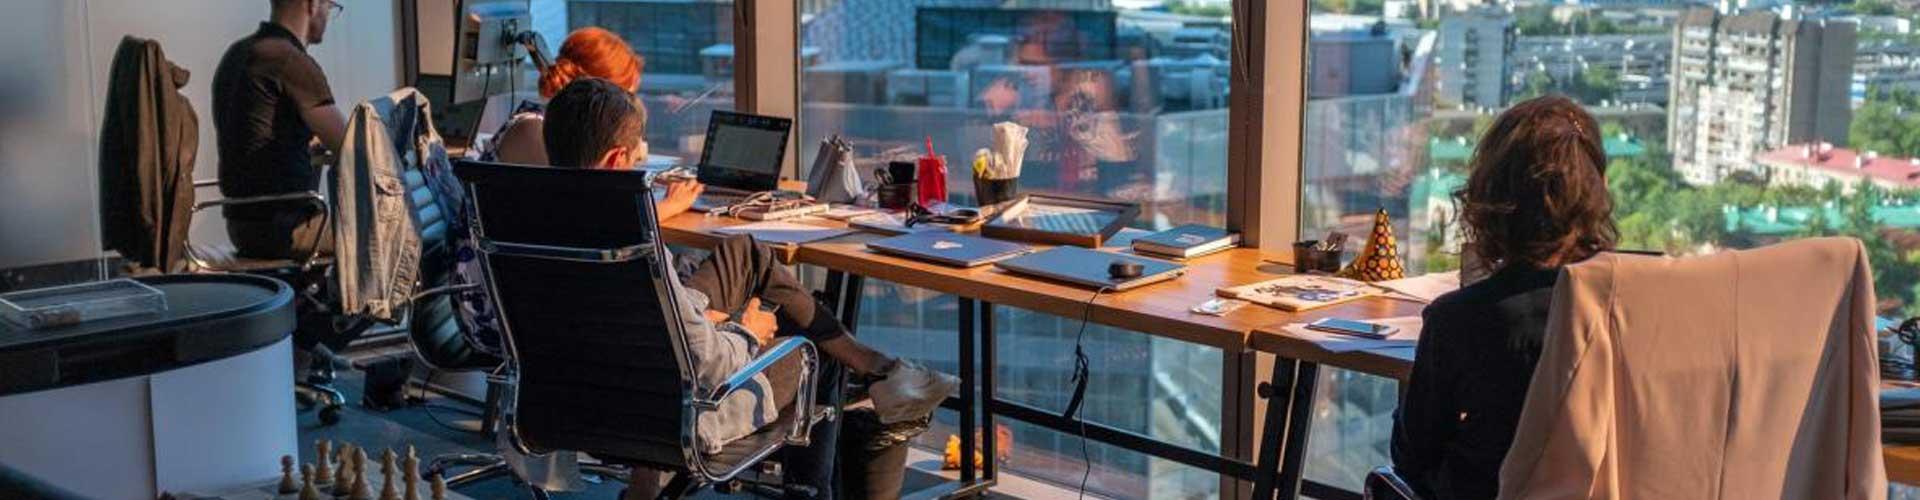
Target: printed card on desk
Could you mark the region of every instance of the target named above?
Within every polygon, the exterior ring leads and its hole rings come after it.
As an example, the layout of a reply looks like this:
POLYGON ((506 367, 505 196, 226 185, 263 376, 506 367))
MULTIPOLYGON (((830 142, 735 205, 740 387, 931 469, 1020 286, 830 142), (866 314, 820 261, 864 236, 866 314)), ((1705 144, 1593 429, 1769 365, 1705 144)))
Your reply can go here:
POLYGON ((1240 286, 1217 289, 1217 295, 1243 300, 1289 311, 1303 311, 1342 303, 1370 296, 1381 295, 1384 290, 1358 281, 1328 276, 1306 275, 1292 275, 1276 279, 1240 286))

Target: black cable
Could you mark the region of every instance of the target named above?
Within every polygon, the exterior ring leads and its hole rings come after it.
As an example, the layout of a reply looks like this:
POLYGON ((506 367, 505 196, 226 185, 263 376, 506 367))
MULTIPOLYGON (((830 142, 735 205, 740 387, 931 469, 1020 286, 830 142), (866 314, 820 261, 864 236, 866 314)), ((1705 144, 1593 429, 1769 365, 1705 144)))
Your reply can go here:
POLYGON ((1081 323, 1076 334, 1074 354, 1074 371, 1072 380, 1075 387, 1067 408, 1061 415, 1065 418, 1075 420, 1079 427, 1079 435, 1084 468, 1083 475, 1079 488, 1079 498, 1084 498, 1090 478, 1092 465, 1084 417, 1078 415, 1079 408, 1083 402, 1090 378, 1090 358, 1086 353, 1084 347, 1084 335, 1090 319, 1091 308, 1100 296, 1111 289, 1111 287, 1101 287, 1084 303, 1081 323))
MULTIPOLYGON (((433 409, 438 408, 467 414, 471 416, 482 417, 482 414, 465 409, 427 403, 428 391, 427 387, 438 374, 438 369, 429 368, 427 376, 420 385, 419 396, 414 400, 419 401, 418 405, 426 416, 436 424, 444 428, 458 432, 465 433, 470 431, 447 423, 438 418, 433 409)), ((481 421, 481 428, 484 429, 487 423, 481 421)))

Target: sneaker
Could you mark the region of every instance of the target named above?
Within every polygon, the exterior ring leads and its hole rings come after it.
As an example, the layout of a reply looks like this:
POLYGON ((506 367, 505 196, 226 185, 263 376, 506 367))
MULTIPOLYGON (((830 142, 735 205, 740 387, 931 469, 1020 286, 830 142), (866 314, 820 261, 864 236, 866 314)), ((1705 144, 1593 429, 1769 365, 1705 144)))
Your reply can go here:
POLYGON ((931 370, 914 362, 900 360, 884 373, 885 378, 871 385, 869 391, 882 424, 891 424, 923 418, 930 414, 949 396, 954 394, 960 380, 955 376, 931 370))

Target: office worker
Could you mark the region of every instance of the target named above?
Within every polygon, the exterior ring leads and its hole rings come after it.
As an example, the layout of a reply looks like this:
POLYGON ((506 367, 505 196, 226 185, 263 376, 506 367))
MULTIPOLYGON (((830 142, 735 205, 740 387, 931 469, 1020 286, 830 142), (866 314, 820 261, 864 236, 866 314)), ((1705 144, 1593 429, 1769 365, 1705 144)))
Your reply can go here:
MULTIPOLYGON (((828 356, 860 375, 878 378, 869 388, 881 422, 891 424, 923 420, 958 386, 957 378, 882 353, 857 341, 777 260, 770 249, 743 236, 724 240, 690 275, 675 281, 691 310, 704 311, 703 317, 692 318, 686 326, 690 351, 702 383, 715 385, 750 360, 756 347, 770 344, 778 335, 797 334, 812 340, 828 356), (771 313, 762 309, 762 301, 777 307, 771 313)), ((548 103, 543 135, 548 160, 553 167, 627 169, 644 160, 639 144, 646 114, 632 93, 605 79, 580 77, 558 92, 548 103)), ((790 404, 798 387, 799 364, 792 361, 776 365, 762 383, 779 407, 752 409, 760 414, 721 415, 719 425, 700 427, 709 448, 753 432, 754 421, 790 404)), ((628 498, 651 498, 658 479, 655 472, 636 467, 628 498)))
POLYGON ((1493 270, 1486 279, 1437 298, 1424 312, 1424 326, 1413 370, 1396 417, 1392 442, 1392 460, 1397 473, 1425 499, 1495 498, 1500 468, 1512 441, 1529 382, 1540 352, 1553 290, 1560 268, 1612 249, 1617 238, 1605 176, 1606 159, 1596 121, 1575 102, 1557 95, 1521 102, 1500 115, 1482 138, 1471 159, 1469 179, 1464 189, 1457 193, 1465 248, 1493 270))
MULTIPOLYGON (((271 0, 271 19, 227 49, 217 67, 212 80, 213 121, 217 138, 219 187, 224 197, 253 197, 319 190, 321 172, 311 164, 311 143, 317 138, 326 149, 338 152, 346 132, 345 117, 336 105, 327 77, 306 49, 321 42, 331 17, 343 8, 333 0, 271 0)), ((255 258, 302 259, 311 255, 332 253, 332 235, 324 214, 302 202, 224 207, 228 235, 241 256, 255 258)))

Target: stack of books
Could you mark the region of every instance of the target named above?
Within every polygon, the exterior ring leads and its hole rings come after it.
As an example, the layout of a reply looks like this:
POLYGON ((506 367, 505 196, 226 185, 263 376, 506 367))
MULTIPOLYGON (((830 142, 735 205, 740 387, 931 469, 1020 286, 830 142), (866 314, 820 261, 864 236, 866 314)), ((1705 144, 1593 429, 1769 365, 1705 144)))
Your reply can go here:
POLYGON ((1135 252, 1146 255, 1180 259, 1188 259, 1218 252, 1236 247, 1240 241, 1240 235, 1217 228, 1202 225, 1188 224, 1150 235, 1137 238, 1132 241, 1132 247, 1135 252))

